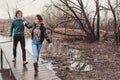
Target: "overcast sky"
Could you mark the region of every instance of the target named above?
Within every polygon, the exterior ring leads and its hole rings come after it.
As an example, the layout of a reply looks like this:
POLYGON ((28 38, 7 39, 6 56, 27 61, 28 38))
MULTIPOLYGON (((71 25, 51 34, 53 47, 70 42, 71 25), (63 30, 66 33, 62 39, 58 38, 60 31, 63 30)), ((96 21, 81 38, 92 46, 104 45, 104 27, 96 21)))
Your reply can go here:
MULTIPOLYGON (((10 8, 10 11, 12 18, 14 17, 13 12, 13 10, 16 6, 17 3, 18 9, 22 10, 24 17, 27 16, 29 16, 37 14, 41 14, 45 5, 50 4, 51 4, 50 0, 0 0, 0 19, 5 19, 9 18, 7 13, 6 9, 5 9, 7 5, 6 2, 7 1, 10 8), (16 1, 21 1, 19 3, 16 1)), ((94 0, 88 0, 84 0, 85 5, 86 3, 86 1, 90 2, 88 4, 88 10, 94 10, 95 9, 95 5, 93 4, 95 4, 94 0)), ((100 3, 105 4, 105 0, 100 0, 100 3)), ((57 2, 59 1, 57 0, 52 0, 57 2)), ((72 0, 75 1, 77 0, 72 0)))
POLYGON ((5 9, 7 5, 6 6, 6 1, 7 1, 10 8, 10 12, 13 18, 14 14, 13 16, 13 10, 16 6, 17 3, 18 9, 22 10, 24 16, 28 16, 36 14, 40 13, 38 14, 42 13, 43 7, 44 6, 49 3, 50 3, 50 0, 35 0, 36 1, 32 2, 34 0, 19 0, 20 2, 19 3, 17 2, 18 0, 0 0, 0 19, 7 19, 8 17, 8 15, 6 9, 5 9))

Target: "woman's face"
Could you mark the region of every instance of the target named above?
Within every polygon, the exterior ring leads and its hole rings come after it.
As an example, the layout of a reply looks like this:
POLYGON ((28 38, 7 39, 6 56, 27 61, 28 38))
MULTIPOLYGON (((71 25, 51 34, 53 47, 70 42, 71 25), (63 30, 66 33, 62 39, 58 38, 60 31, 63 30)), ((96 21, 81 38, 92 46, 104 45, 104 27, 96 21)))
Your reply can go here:
POLYGON ((41 22, 36 16, 35 19, 35 23, 39 24, 41 22))
POLYGON ((22 12, 18 12, 17 17, 17 18, 21 19, 22 17, 22 12))

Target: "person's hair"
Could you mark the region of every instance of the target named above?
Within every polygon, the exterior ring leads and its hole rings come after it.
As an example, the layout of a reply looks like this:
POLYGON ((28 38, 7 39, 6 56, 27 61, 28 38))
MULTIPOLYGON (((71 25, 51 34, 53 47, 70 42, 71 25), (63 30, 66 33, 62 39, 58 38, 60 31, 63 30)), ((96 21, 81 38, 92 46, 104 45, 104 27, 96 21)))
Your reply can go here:
POLYGON ((17 16, 17 15, 20 11, 22 15, 22 11, 21 10, 17 10, 15 16, 16 18, 17 16))
POLYGON ((39 21, 43 21, 43 17, 42 19, 41 15, 37 14, 36 16, 39 21))

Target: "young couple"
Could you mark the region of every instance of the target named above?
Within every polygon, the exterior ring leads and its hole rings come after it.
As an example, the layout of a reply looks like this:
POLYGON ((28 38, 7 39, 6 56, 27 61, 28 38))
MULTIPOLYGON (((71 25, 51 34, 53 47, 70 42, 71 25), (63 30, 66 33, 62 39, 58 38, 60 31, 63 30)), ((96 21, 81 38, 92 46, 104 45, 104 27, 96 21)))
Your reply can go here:
POLYGON ((41 16, 40 15, 36 15, 35 18, 35 22, 32 24, 26 23, 22 18, 22 11, 18 10, 17 12, 16 10, 15 18, 12 22, 10 29, 10 36, 12 41, 12 34, 14 29, 13 42, 13 60, 11 61, 16 62, 16 54, 17 54, 16 50, 18 42, 20 41, 21 46, 22 50, 23 65, 28 64, 28 62, 26 60, 26 56, 25 41, 24 30, 25 26, 24 28, 25 25, 28 29, 31 29, 31 35, 32 43, 33 57, 33 61, 34 69, 35 73, 34 76, 37 76, 38 70, 38 63, 40 52, 42 45, 42 44, 45 38, 48 42, 48 44, 49 42, 51 46, 51 42, 48 36, 47 37, 46 28, 45 29, 44 24, 42 22, 43 20, 41 16))

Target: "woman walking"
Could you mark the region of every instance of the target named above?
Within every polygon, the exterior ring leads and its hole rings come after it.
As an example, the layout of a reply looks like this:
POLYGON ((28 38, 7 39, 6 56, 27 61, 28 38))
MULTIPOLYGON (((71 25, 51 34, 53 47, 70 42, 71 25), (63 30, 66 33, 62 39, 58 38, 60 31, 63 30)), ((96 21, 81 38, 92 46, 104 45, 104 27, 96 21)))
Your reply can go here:
POLYGON ((16 50, 18 42, 20 42, 22 50, 23 66, 24 65, 28 63, 26 60, 26 54, 25 43, 24 30, 24 20, 22 18, 22 11, 18 10, 17 12, 16 10, 15 18, 12 22, 11 24, 10 33, 11 41, 12 39, 12 34, 14 29, 13 43, 13 60, 11 61, 16 62, 17 52, 16 50))
POLYGON ((36 15, 35 19, 35 23, 31 24, 25 23, 25 27, 26 25, 28 29, 31 29, 31 33, 32 45, 33 54, 33 58, 34 64, 33 62, 35 74, 33 75, 35 76, 39 75, 37 74, 38 72, 38 63, 40 52, 42 45, 42 44, 44 40, 44 38, 49 42, 47 43, 51 43, 50 39, 48 37, 46 32, 46 28, 45 28, 43 23, 42 22, 43 20, 41 16, 40 15, 36 15))

